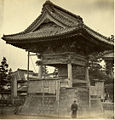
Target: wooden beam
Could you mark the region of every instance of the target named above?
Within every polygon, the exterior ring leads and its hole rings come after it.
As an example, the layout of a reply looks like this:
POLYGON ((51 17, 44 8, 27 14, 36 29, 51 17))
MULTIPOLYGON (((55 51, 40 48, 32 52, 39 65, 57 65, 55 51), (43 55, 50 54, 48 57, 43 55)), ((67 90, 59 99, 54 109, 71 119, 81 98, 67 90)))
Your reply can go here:
POLYGON ((42 77, 42 65, 37 66, 39 67, 38 70, 38 78, 41 79, 42 77))
POLYGON ((72 75, 72 65, 73 64, 69 63, 67 65, 68 70, 68 74, 69 86, 72 87, 72 78, 73 80, 72 75))
POLYGON ((47 65, 62 64, 68 64, 68 58, 70 55, 71 60, 70 58, 72 64, 80 65, 81 66, 85 66, 86 61, 85 57, 75 53, 76 52, 66 52, 62 53, 57 53, 47 54, 43 54, 43 61, 42 59, 43 64, 47 65))

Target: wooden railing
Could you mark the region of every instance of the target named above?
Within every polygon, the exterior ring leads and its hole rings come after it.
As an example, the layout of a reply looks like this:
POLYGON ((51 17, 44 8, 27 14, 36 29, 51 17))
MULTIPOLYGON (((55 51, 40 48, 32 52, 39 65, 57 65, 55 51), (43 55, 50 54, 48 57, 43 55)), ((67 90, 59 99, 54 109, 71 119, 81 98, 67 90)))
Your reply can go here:
POLYGON ((63 79, 59 78, 61 79, 51 78, 45 78, 43 79, 36 79, 38 80, 34 79, 30 79, 28 85, 28 93, 32 94, 35 93, 43 93, 56 94, 57 90, 58 92, 61 87, 63 87, 68 88, 70 85, 70 80, 66 79, 63 79))
POLYGON ((29 94, 34 93, 43 93, 56 94, 56 92, 59 88, 60 84, 60 80, 59 79, 55 79, 52 78, 48 79, 42 79, 32 80, 32 78, 29 82, 28 87, 28 93, 31 93, 29 94))

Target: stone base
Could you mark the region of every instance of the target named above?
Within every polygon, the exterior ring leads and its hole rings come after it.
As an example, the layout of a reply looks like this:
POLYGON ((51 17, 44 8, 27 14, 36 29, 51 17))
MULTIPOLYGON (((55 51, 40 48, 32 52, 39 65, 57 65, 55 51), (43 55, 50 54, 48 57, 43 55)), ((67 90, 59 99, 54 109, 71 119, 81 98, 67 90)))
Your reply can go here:
POLYGON ((66 117, 71 116, 71 104, 72 104, 74 100, 76 100, 78 105, 78 113, 79 115, 84 114, 87 110, 88 112, 88 91, 86 89, 84 90, 81 89, 81 90, 77 88, 61 88, 60 91, 59 101, 60 102, 56 101, 56 99, 55 95, 51 97, 50 95, 46 97, 45 95, 44 99, 42 96, 36 94, 28 96, 27 97, 25 103, 22 107, 19 113, 19 114, 30 115, 47 115, 61 117, 66 117))

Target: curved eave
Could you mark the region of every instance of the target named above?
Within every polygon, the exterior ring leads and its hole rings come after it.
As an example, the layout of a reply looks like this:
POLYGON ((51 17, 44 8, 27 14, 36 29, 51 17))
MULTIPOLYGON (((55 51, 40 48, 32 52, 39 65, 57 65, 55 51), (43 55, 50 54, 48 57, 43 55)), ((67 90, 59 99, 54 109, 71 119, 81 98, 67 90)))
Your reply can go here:
POLYGON ((50 41, 54 40, 63 39, 77 35, 81 35, 82 34, 87 37, 88 34, 90 37, 91 38, 93 38, 92 42, 95 41, 97 41, 99 43, 106 44, 104 45, 111 46, 112 48, 114 47, 114 43, 108 40, 107 37, 103 36, 102 35, 97 33, 91 29, 87 28, 89 27, 83 26, 85 27, 79 26, 80 27, 69 30, 66 32, 61 33, 56 35, 39 37, 40 36, 30 37, 32 36, 28 37, 24 37, 19 35, 18 37, 17 35, 17 39, 15 35, 14 36, 12 35, 3 35, 2 39, 6 41, 6 43, 12 44, 13 43, 33 43, 45 41, 50 41))
POLYGON ((10 35, 3 35, 2 39, 6 41, 12 41, 13 42, 21 40, 19 41, 23 42, 25 40, 27 41, 30 40, 34 41, 31 39, 39 39, 40 40, 45 38, 46 39, 54 38, 66 35, 68 36, 68 34, 72 34, 73 33, 77 30, 77 31, 81 29, 81 26, 76 27, 78 28, 75 27, 67 29, 64 30, 64 29, 58 33, 57 34, 47 35, 46 35, 42 33, 43 36, 40 37, 37 33, 36 36, 31 36, 31 34, 32 34, 34 33, 30 33, 30 36, 27 32, 27 34, 19 35, 14 35, 16 34, 12 35, 14 34, 10 35), (27 37, 24 37, 25 36, 27 37))
POLYGON ((86 30, 88 34, 95 38, 96 38, 97 41, 100 41, 109 45, 110 45, 114 46, 114 42, 110 41, 108 38, 97 32, 88 27, 89 26, 84 25, 84 29, 86 30))
POLYGON ((10 43, 8 44, 15 43, 34 43, 39 42, 50 41, 55 40, 62 39, 70 37, 77 35, 80 35, 80 32, 77 32, 76 34, 76 30, 78 31, 81 29, 75 29, 61 34, 60 34, 49 36, 51 35, 47 36, 39 37, 38 36, 34 37, 28 37, 30 38, 26 37, 28 38, 22 38, 14 39, 13 36, 11 36, 3 35, 2 39, 6 41, 6 43, 10 43))

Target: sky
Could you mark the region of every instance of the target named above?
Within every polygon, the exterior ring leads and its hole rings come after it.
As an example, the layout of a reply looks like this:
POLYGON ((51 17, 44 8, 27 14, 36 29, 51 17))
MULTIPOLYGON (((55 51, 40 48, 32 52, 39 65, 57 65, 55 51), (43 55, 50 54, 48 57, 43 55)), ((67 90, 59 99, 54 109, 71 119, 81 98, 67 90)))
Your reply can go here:
MULTIPOLYGON (((49 0, 51 1, 55 4, 77 15, 79 15, 82 17, 85 24, 90 27, 94 30, 98 32, 107 37, 114 33, 114 0, 49 0)), ((40 14, 42 9, 42 5, 44 4, 46 0, 0 0, 0 36, 2 36, 4 34, 11 34, 20 32, 26 29, 40 14)), ((12 68, 13 71, 17 70, 18 68, 27 69, 27 53, 25 50, 21 49, 15 47, 5 43, 6 42, 0 39, 0 63, 2 60, 3 56, 6 57, 8 63, 10 68, 12 68)), ((36 73, 37 71, 37 66, 35 65, 35 61, 38 59, 35 57, 31 57, 30 60, 30 69, 35 71, 36 73)))

